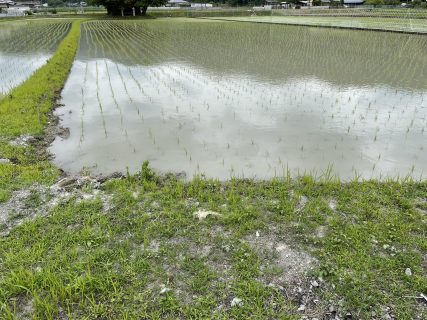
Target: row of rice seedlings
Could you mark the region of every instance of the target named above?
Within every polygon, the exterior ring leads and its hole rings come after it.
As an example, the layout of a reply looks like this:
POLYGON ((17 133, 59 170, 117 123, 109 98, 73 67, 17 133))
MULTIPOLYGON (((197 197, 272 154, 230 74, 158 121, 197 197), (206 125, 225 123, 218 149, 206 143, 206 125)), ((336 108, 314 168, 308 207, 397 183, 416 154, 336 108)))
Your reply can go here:
POLYGON ((84 119, 86 103, 85 94, 85 90, 87 82, 88 74, 88 63, 85 64, 84 72, 84 76, 83 83, 80 89, 81 95, 81 101, 80 120, 80 124, 81 128, 80 135, 80 145, 84 142, 85 130, 85 123, 84 119))
POLYGON ((95 62, 96 76, 96 96, 102 120, 102 124, 105 135, 105 137, 108 137, 108 133, 107 131, 106 124, 103 107, 101 101, 100 96, 99 81, 98 62, 98 61, 95 62))
POLYGON ((110 93, 114 103, 114 105, 116 109, 119 113, 121 130, 123 130, 123 115, 122 110, 117 101, 112 84, 111 79, 110 70, 109 72, 108 64, 106 60, 104 60, 106 71, 108 79, 109 89, 110 87, 110 93))

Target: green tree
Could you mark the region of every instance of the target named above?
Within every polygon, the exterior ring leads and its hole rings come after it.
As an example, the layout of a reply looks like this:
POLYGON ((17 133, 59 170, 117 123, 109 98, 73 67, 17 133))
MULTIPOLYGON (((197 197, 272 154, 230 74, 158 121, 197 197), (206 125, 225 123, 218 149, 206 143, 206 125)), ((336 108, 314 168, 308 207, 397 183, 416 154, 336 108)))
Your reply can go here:
POLYGON ((166 4, 167 0, 91 0, 90 3, 94 5, 100 5, 104 6, 107 10, 108 14, 116 16, 125 15, 133 15, 134 12, 136 16, 137 15, 145 15, 148 7, 151 6, 160 6, 166 4))

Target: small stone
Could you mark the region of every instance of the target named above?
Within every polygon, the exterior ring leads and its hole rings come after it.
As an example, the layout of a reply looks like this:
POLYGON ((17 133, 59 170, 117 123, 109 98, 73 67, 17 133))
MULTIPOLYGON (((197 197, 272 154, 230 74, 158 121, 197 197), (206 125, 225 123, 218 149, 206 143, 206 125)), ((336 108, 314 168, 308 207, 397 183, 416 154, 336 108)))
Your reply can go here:
POLYGON ((336 311, 335 310, 334 306, 330 305, 332 306, 329 306, 329 312, 330 312, 332 313, 336 311))
POLYGON ((327 227, 325 226, 321 226, 317 227, 315 231, 315 235, 319 238, 324 238, 326 234, 327 230, 327 227))
POLYGON ((300 312, 306 311, 305 310, 305 305, 300 305, 298 309, 296 310, 300 312))
POLYGON ((70 136, 70 129, 68 128, 59 128, 58 136, 62 138, 63 139, 68 139, 70 136))
POLYGON ((151 204, 151 208, 156 209, 160 208, 160 205, 157 201, 153 201, 151 204))
POLYGON ((160 294, 164 294, 171 291, 171 289, 166 287, 163 287, 160 292, 160 294))
POLYGON ((243 305, 243 301, 239 298, 236 297, 232 299, 231 303, 231 307, 239 307, 243 305))
POLYGON ((91 176, 82 176, 77 179, 77 185, 81 187, 84 186, 90 186, 95 187, 95 184, 98 184, 98 182, 90 177, 91 176))
POLYGON ((222 215, 217 212, 204 210, 198 210, 198 211, 193 213, 193 215, 194 217, 200 219, 198 220, 202 220, 208 217, 209 216, 215 216, 219 217, 222 215))
POLYGON ((21 136, 10 142, 10 145, 15 146, 27 146, 29 142, 33 139, 33 137, 28 135, 23 135, 25 136, 21 136))
POLYGON ((299 197, 299 201, 296 207, 297 212, 298 211, 301 211, 303 208, 304 210, 304 208, 308 201, 307 197, 306 197, 302 195, 299 197))
POLYGON ((334 211, 336 210, 337 204, 336 200, 333 200, 329 201, 328 205, 331 210, 334 211))
POLYGON ((200 206, 199 205, 199 202, 192 198, 189 198, 185 200, 185 204, 187 208, 196 207, 200 206))
POLYGON ((313 280, 312 282, 311 280, 311 285, 314 287, 319 287, 319 283, 315 280, 313 280))
POLYGON ((0 159, 0 164, 9 164, 11 161, 8 159, 0 159))
POLYGON ((256 231, 256 237, 260 237, 260 235, 259 231, 256 231))
POLYGON ((58 182, 57 185, 61 188, 63 188, 71 185, 75 183, 76 183, 77 179, 72 177, 67 177, 63 179, 58 182))
POLYGON ((412 272, 410 268, 406 268, 405 270, 405 274, 408 276, 412 276, 412 272))
POLYGON ((83 201, 84 200, 91 200, 95 198, 95 195, 91 194, 82 194, 83 201))
POLYGON ((232 251, 231 250, 231 246, 226 244, 227 245, 223 245, 222 247, 223 251, 228 252, 232 251))
POLYGON ((125 176, 121 173, 119 172, 115 172, 109 175, 103 176, 98 177, 98 182, 102 184, 110 180, 115 179, 121 179, 125 176))
POLYGON ((287 251, 289 248, 286 244, 282 243, 278 243, 275 249, 278 253, 279 252, 287 251))

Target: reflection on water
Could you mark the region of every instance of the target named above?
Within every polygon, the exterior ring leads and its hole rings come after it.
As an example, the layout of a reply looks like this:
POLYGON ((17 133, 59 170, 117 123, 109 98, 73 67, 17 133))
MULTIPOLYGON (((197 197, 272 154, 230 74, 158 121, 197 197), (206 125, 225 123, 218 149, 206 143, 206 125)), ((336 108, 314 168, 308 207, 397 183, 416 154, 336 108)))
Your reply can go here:
POLYGON ((427 168, 427 153, 425 148, 427 117, 427 87, 423 74, 426 69, 426 57, 421 55, 409 59, 402 52, 422 52, 426 46, 426 39, 416 36, 335 30, 313 30, 304 27, 270 26, 215 22, 165 22, 98 22, 86 24, 82 34, 82 47, 63 94, 64 107, 58 110, 64 127, 70 127, 70 138, 58 138, 51 147, 56 163, 67 171, 76 172, 87 166, 94 172, 108 173, 119 170, 138 171, 143 160, 149 160, 152 166, 161 171, 184 171, 190 176, 197 173, 224 179, 234 176, 265 178, 282 175, 288 169, 294 172, 321 172, 330 166, 343 178, 353 177, 356 172, 368 178, 382 174, 391 176, 412 173, 415 177, 424 176, 427 168), (389 46, 403 41, 405 48, 389 46))

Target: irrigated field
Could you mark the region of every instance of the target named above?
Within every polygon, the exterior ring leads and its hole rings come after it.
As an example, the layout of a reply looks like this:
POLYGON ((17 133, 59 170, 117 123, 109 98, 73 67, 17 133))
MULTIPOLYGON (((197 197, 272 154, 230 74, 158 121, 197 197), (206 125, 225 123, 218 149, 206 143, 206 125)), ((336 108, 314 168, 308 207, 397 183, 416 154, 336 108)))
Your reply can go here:
POLYGON ((77 172, 86 166, 92 171, 106 173, 118 170, 139 170, 142 160, 148 160, 159 171, 184 171, 191 176, 197 172, 222 179, 232 176, 267 178, 296 172, 335 173, 346 179, 361 174, 367 178, 383 175, 425 177, 427 158, 425 147, 427 117, 427 59, 426 55, 427 39, 423 36, 287 26, 192 20, 160 20, 156 21, 100 21, 84 23, 80 51, 63 94, 64 108, 59 109, 63 126, 72 129, 69 139, 57 139, 52 148, 57 164, 68 171, 77 172))
POLYGON ((208 19, 215 19, 235 21, 255 22, 264 23, 299 25, 346 28, 359 29, 388 30, 411 33, 427 33, 427 19, 395 18, 356 17, 315 16, 291 16, 283 15, 280 11, 275 15, 265 16, 223 17, 208 19))
POLYGON ((426 36, 200 20, 117 20, 84 22, 76 18, 48 62, 0 100, 0 319, 369 319, 426 319, 427 182, 409 179, 357 180, 343 182, 340 178, 359 173, 365 177, 410 173, 415 177, 426 177, 425 141, 427 85, 426 36), (158 169, 202 173, 221 179, 234 175, 270 177, 285 171, 285 177, 265 180, 235 179, 224 181, 197 176, 188 182, 177 174, 159 175, 150 166, 158 169), (59 128, 50 113, 55 109, 72 67, 72 73, 62 94, 65 105, 57 111, 68 130, 59 128), (67 175, 51 163, 46 148, 57 134, 62 133, 52 146, 58 164, 73 173, 67 175), (322 180, 306 174, 292 178, 289 170, 320 170, 327 168, 322 180), (136 173, 93 176, 86 170, 76 174, 84 166, 102 173, 128 168, 136 173), (341 174, 335 179, 332 172, 341 174))
POLYGON ((2 23, 0 30, 0 96, 5 94, 22 82, 49 59, 58 44, 68 32, 71 24, 68 20, 45 20, 43 21, 21 21, 2 23))

